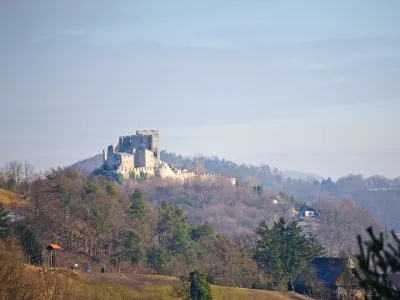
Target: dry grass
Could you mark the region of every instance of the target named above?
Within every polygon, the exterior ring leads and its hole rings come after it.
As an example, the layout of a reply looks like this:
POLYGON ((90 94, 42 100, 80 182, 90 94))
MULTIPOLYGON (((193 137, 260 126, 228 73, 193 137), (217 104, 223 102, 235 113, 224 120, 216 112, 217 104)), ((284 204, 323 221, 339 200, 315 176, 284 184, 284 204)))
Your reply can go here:
POLYGON ((12 206, 12 205, 19 208, 24 208, 28 206, 30 204, 25 200, 24 200, 18 195, 9 191, 2 189, 0 189, 0 203, 2 203, 6 206, 12 206))
MULTIPOLYGON (((111 273, 85 273, 68 269, 45 269, 37 267, 28 266, 29 272, 36 277, 38 275, 50 278, 56 283, 62 282, 64 289, 67 287, 73 297, 67 299, 118 299, 147 300, 151 299, 156 300, 172 300, 170 294, 171 288, 170 284, 178 279, 174 277, 150 275, 142 275, 111 273)), ((238 300, 242 299, 257 300, 290 300, 288 299, 302 300, 308 298, 289 292, 279 292, 255 290, 218 286, 212 286, 213 300, 238 300)))
MULTIPOLYGON (((127 295, 141 298, 150 297, 149 299, 159 299, 172 300, 170 293, 171 289, 170 284, 178 279, 174 277, 150 275, 140 275, 112 273, 107 273, 103 274, 99 273, 80 273, 79 276, 87 280, 89 284, 96 284, 104 287, 107 286, 112 286, 121 290, 124 290, 127 295)), ((212 286, 213 299, 218 300, 238 300, 242 299, 279 300, 287 300, 291 299, 302 300, 307 298, 297 294, 289 292, 280 292, 256 290, 237 288, 216 286, 212 286)))
MULTIPOLYGON (((171 283, 179 279, 168 276, 124 274, 120 273, 86 273, 69 269, 49 269, 24 264, 24 256, 17 246, 9 246, 3 243, 0 247, 0 300, 11 299, 13 295, 18 299, 28 295, 30 299, 46 300, 77 299, 117 300, 121 299, 142 300, 172 300, 171 293, 171 283)), ((230 300, 251 299, 269 300, 308 299, 294 293, 286 292, 287 293, 217 286, 212 286, 213 300, 230 300)))
POLYGON ((309 299, 298 294, 291 292, 285 292, 267 291, 255 290, 239 288, 223 287, 219 286, 212 286, 212 292, 214 300, 238 300, 242 299, 251 300, 286 300, 293 299, 298 300, 309 299))

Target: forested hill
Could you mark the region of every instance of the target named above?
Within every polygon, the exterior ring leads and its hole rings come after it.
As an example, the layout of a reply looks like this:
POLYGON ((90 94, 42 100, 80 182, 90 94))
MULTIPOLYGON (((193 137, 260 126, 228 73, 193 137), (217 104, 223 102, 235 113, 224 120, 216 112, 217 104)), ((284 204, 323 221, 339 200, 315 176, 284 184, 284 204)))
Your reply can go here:
MULTIPOLYGON (((360 175, 350 175, 339 179, 335 182, 330 179, 322 180, 307 180, 284 177, 282 172, 275 168, 271 168, 267 165, 256 166, 240 164, 215 157, 211 158, 203 157, 194 158, 186 157, 165 151, 161 151, 161 159, 166 162, 183 169, 194 170, 199 167, 204 169, 204 172, 220 174, 237 178, 240 181, 246 181, 255 186, 260 184, 265 188, 269 188, 278 192, 283 191, 288 195, 292 195, 299 201, 315 202, 316 201, 326 200, 339 202, 345 199, 352 200, 355 204, 363 207, 367 209, 381 222, 391 228, 400 231, 400 208, 398 204, 400 201, 400 177, 394 179, 390 179, 380 176, 373 176, 368 178, 364 178, 360 175)), ((89 173, 102 165, 102 155, 97 155, 76 163, 72 167, 82 170, 89 173)))
POLYGON ((341 178, 334 182, 329 178, 325 180, 310 180, 294 179, 282 176, 282 172, 275 168, 271 168, 267 165, 262 165, 258 167, 250 165, 239 164, 215 157, 211 158, 202 157, 194 159, 162 151, 161 156, 163 160, 176 166, 190 170, 195 170, 196 164, 204 165, 204 172, 216 173, 235 177, 240 180, 251 181, 255 186, 259 183, 276 191, 284 191, 287 195, 292 195, 299 201, 303 200, 309 202, 319 201, 324 198, 339 201, 345 198, 352 200, 355 204, 363 207, 367 209, 381 222, 391 228, 400 231, 400 195, 400 177, 394 179, 390 179, 380 176, 373 176, 368 178, 364 178, 360 175, 349 175, 341 178))

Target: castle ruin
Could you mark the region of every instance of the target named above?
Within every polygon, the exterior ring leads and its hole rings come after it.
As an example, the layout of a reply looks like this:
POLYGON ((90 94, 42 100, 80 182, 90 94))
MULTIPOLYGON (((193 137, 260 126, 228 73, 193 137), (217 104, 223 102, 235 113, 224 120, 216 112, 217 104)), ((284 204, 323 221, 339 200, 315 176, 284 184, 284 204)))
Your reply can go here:
POLYGON ((237 183, 234 178, 228 178, 214 174, 209 174, 197 175, 193 172, 189 172, 186 170, 182 170, 175 168, 170 164, 161 161, 160 156, 160 142, 158 130, 137 130, 135 135, 125 136, 121 136, 116 147, 112 145, 108 146, 107 150, 103 150, 103 164, 106 170, 113 171, 121 174, 126 179, 133 177, 140 176, 141 173, 145 173, 149 177, 155 177, 176 179, 182 181, 186 179, 197 177, 204 180, 228 179, 233 184, 237 183))
POLYGON ((159 134, 157 130, 137 130, 136 135, 126 136, 121 136, 117 145, 115 148, 111 145, 108 147, 107 151, 103 151, 103 162, 112 167, 119 167, 120 171, 123 173, 131 171, 135 168, 143 167, 146 168, 158 166, 160 163, 159 134))

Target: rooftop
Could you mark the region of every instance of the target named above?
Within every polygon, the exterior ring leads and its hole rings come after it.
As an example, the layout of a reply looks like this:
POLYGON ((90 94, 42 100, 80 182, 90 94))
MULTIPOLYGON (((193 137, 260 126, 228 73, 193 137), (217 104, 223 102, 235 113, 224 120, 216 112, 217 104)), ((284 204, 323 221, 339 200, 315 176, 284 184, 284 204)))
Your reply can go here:
POLYGON ((48 248, 52 249, 57 250, 62 248, 58 245, 56 244, 49 244, 47 248, 48 248))

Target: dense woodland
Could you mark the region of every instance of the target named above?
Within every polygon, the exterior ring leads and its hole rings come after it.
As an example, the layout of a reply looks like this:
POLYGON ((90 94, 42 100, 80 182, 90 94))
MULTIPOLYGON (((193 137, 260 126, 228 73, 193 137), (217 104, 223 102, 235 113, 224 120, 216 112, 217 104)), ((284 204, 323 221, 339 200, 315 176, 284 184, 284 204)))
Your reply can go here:
MULTIPOLYGON (((400 231, 400 208, 397 204, 400 200, 400 177, 391 179, 376 175, 371 177, 365 178, 361 175, 357 175, 351 174, 334 181, 330 178, 323 180, 319 180, 311 179, 307 180, 290 178, 282 176, 282 172, 275 168, 271 168, 267 165, 262 165, 258 167, 244 164, 239 164, 215 157, 213 158, 201 158, 204 162, 204 168, 205 172, 215 173, 232 176, 242 180, 257 179, 264 188, 270 188, 276 191, 283 191, 288 195, 293 195, 297 200, 312 203, 328 198, 331 201, 338 203, 344 198, 351 201, 356 205, 366 209, 370 212, 383 224, 396 231, 400 231)), ((162 160, 177 166, 191 170, 196 169, 196 162, 199 158, 184 157, 164 151, 161 154, 162 160)))
MULTIPOLYGON (((356 235, 371 225, 380 230, 381 228, 374 218, 364 209, 357 207, 346 197, 336 198, 327 193, 320 193, 318 200, 312 204, 319 213, 318 228, 306 231, 294 220, 295 212, 305 205, 294 197, 264 186, 259 178, 251 177, 241 181, 235 186, 224 181, 208 182, 192 180, 182 184, 172 181, 156 179, 141 179, 118 182, 102 176, 94 176, 73 168, 62 168, 50 170, 43 174, 34 174, 32 166, 28 163, 11 162, 5 165, 0 176, 0 188, 6 189, 24 197, 29 205, 22 207, 11 204, 0 212, 2 237, 16 237, 25 252, 27 261, 32 264, 71 267, 75 264, 112 271, 165 274, 179 277, 187 275, 197 269, 209 283, 228 286, 269 289, 288 290, 312 257, 337 254, 341 252, 354 253, 357 249, 356 235), (60 244, 63 250, 53 262, 43 250, 50 243, 60 244), (277 199, 286 205, 273 204, 272 199, 277 199), (7 211, 18 221, 10 222, 7 211)), ((201 157, 194 166, 198 173, 205 170, 201 157)))

